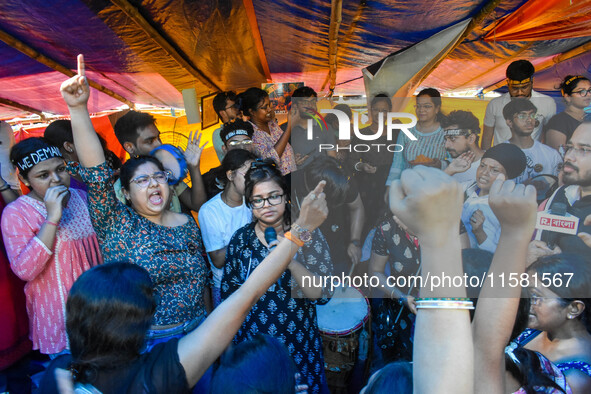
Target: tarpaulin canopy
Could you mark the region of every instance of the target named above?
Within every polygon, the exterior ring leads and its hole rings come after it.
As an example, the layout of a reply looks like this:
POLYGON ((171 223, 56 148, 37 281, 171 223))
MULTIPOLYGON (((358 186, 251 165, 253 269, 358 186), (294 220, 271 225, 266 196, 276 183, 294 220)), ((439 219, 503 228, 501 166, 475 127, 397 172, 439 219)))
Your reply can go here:
MULTIPOLYGON (((199 97, 221 90, 242 90, 269 81, 280 82, 303 81, 317 91, 339 94, 361 94, 365 92, 361 70, 396 52, 412 46, 464 20, 470 20, 468 28, 449 52, 417 77, 422 86, 433 86, 445 92, 498 88, 508 64, 515 59, 524 58, 547 70, 556 69, 556 59, 569 60, 568 52, 582 48, 576 56, 584 56, 591 33, 588 28, 591 1, 547 0, 340 0, 206 0, 202 1, 150 0, 5 0, 0 3, 0 120, 31 112, 65 114, 67 110, 59 94, 59 84, 74 70, 77 53, 85 54, 89 80, 94 83, 90 106, 91 112, 118 108, 124 105, 149 104, 167 107, 183 107, 181 90, 194 87, 199 97)), ((560 67, 560 73, 545 73, 545 89, 556 84, 564 73, 587 73, 587 65, 569 61, 569 67, 560 67)), ((543 79, 535 77, 536 88, 543 79)))

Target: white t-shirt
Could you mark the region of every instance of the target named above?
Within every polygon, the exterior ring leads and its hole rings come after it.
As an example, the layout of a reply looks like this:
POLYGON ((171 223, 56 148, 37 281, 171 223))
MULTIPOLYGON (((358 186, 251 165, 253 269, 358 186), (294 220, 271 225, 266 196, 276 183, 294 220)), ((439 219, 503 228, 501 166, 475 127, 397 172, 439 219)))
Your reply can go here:
MULTIPOLYGON (((251 222, 252 218, 252 213, 243 200, 242 205, 235 207, 231 207, 224 203, 221 198, 221 193, 219 193, 204 204, 200 209, 198 215, 198 219, 202 234, 203 241, 206 252, 210 252, 222 249, 227 246, 236 230, 251 222)), ((218 288, 221 286, 221 281, 223 273, 223 269, 216 268, 210 260, 210 263, 213 274, 214 286, 218 288)))
POLYGON ((458 182, 460 183, 469 182, 474 182, 476 178, 476 172, 480 164, 480 159, 477 161, 473 161, 469 169, 464 172, 454 174, 452 177, 454 179, 458 182))
MULTIPOLYGON (((483 123, 485 126, 494 127, 494 145, 507 141, 512 137, 511 131, 506 122, 503 115, 503 109, 511 100, 509 93, 502 94, 502 96, 492 99, 487 106, 483 123)), ((532 94, 530 100, 537 108, 537 119, 539 123, 532 134, 533 140, 539 140, 540 136, 545 124, 556 114, 556 104, 553 98, 547 95, 532 90, 532 94)))
POLYGON ((529 179, 541 174, 548 174, 558 176, 559 168, 563 161, 559 153, 554 149, 535 140, 532 147, 526 149, 522 149, 527 159, 527 166, 523 173, 514 180, 517 183, 522 183, 529 179))

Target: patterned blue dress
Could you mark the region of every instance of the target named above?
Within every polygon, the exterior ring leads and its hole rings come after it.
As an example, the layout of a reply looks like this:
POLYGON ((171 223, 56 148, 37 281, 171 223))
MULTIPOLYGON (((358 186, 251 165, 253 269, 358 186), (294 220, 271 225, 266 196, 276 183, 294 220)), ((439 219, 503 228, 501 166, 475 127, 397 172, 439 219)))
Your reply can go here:
MULTIPOLYGON (((298 287, 289 270, 286 270, 277 282, 273 284, 254 306, 246 318, 234 339, 235 344, 252 339, 258 333, 271 335, 284 343, 302 376, 302 383, 308 384, 310 393, 319 393, 326 380, 324 372, 324 363, 322 344, 317 325, 316 303, 323 304, 329 301, 328 289, 323 291, 323 297, 316 301, 309 301, 298 287)), ((221 286, 222 300, 226 299, 241 286, 252 272, 269 253, 267 247, 262 244, 255 233, 255 224, 251 223, 238 230, 233 236, 228 246, 224 271, 221 286)), ((312 233, 312 240, 303 246, 294 259, 301 263, 312 273, 321 276, 332 275, 332 266, 328 246, 322 234, 317 230, 312 233)))

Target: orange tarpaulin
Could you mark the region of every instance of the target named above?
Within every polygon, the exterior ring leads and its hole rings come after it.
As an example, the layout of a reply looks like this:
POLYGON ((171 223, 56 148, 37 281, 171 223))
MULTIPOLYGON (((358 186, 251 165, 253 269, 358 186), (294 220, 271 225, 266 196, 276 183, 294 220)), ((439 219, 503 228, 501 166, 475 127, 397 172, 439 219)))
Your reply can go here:
POLYGON ((492 30, 483 38, 488 41, 535 41, 561 39, 588 36, 591 29, 591 0, 530 0, 519 9, 506 17, 492 30))

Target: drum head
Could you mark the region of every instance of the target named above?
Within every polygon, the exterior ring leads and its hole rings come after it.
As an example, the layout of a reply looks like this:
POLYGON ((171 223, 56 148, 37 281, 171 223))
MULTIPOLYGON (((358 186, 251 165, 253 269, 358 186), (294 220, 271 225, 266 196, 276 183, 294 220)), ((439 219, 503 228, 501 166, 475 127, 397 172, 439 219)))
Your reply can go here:
POLYGON ((171 173, 172 176, 168 183, 175 185, 187 176, 187 165, 181 151, 177 148, 171 145, 161 145, 152 152, 152 155, 160 161, 165 169, 171 173), (171 150, 176 152, 176 154, 172 154, 171 150))
POLYGON ((369 313, 369 304, 367 300, 359 290, 351 287, 340 287, 335 290, 333 297, 326 305, 317 305, 317 314, 319 331, 326 334, 335 335, 347 335, 359 329, 367 320, 369 313))

